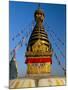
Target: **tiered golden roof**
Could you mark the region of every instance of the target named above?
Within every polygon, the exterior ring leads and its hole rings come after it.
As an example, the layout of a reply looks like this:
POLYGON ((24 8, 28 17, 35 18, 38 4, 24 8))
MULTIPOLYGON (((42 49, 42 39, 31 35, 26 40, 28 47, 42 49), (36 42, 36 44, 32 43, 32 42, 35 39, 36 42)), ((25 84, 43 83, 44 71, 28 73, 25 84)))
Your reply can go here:
POLYGON ((46 33, 43 25, 43 21, 45 17, 44 13, 40 8, 36 10, 34 14, 34 19, 35 17, 36 24, 32 32, 28 43, 27 52, 25 53, 28 53, 27 57, 29 55, 30 57, 29 52, 36 53, 37 56, 37 52, 42 54, 42 53, 46 54, 45 53, 47 54, 48 52, 51 53, 50 55, 52 55, 51 51, 51 43, 49 42, 47 33, 46 33))

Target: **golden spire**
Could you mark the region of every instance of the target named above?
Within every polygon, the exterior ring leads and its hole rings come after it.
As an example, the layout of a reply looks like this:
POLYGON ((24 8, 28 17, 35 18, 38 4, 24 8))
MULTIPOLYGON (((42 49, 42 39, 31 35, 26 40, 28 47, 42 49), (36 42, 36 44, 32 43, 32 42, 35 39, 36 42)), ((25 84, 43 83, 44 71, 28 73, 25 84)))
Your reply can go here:
POLYGON ((35 11, 34 16, 36 23, 36 25, 34 27, 29 40, 27 48, 27 51, 32 51, 32 47, 39 39, 42 43, 43 45, 44 43, 44 47, 47 47, 49 51, 51 49, 51 45, 49 41, 47 33, 46 33, 43 25, 43 21, 45 17, 44 13, 40 7, 40 4, 38 4, 38 9, 35 11))

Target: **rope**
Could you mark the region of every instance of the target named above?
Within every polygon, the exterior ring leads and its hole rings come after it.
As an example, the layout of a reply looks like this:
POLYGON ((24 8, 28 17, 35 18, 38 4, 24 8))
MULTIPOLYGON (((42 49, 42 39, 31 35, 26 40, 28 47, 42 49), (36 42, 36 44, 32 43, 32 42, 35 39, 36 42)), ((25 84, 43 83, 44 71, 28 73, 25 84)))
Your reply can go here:
POLYGON ((49 23, 45 22, 45 26, 49 28, 47 30, 53 34, 51 35, 54 35, 59 42, 60 43, 64 46, 64 42, 59 38, 57 36, 55 33, 48 24, 49 23), (49 29, 50 29, 50 30, 49 31, 49 29))
POLYGON ((29 30, 33 31, 32 30, 34 26, 34 22, 32 20, 31 23, 25 26, 25 28, 18 32, 12 39, 13 41, 17 38, 21 36, 25 33, 29 33, 27 30, 31 31, 29 30), (30 28, 26 28, 29 27, 30 26, 30 28), (31 28, 31 26, 32 26, 32 27, 31 28))
MULTIPOLYGON (((63 57, 64 59, 65 57, 64 53, 63 53, 58 45, 58 43, 57 45, 54 39, 52 34, 50 33, 49 33, 52 39, 53 42, 54 40, 54 43, 57 48, 63 57)), ((63 50, 63 49, 62 48, 62 50, 63 50)))
POLYGON ((65 76, 66 74, 66 70, 62 65, 59 58, 54 51, 54 55, 58 63, 59 66, 60 64, 60 66, 64 72, 65 76))

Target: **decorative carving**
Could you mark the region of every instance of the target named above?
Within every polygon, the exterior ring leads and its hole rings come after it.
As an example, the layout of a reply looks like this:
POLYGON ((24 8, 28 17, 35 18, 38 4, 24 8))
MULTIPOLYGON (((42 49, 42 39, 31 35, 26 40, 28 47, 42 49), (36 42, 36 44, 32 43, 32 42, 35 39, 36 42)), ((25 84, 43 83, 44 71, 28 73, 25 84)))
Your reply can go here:
POLYGON ((45 73, 49 73, 51 68, 50 69, 51 65, 50 62, 48 63, 38 63, 28 64, 27 69, 27 73, 30 74, 40 74, 43 73, 41 74, 45 73))
POLYGON ((48 51, 48 47, 47 46, 43 44, 41 40, 38 40, 32 47, 32 51, 35 52, 47 52, 48 51))

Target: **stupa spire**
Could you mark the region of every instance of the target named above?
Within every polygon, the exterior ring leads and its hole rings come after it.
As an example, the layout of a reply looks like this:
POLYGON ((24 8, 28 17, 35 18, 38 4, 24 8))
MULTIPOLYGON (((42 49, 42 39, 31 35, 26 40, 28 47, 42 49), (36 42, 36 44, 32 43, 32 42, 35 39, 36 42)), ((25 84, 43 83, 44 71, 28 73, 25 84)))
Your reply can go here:
POLYGON ((35 11, 34 16, 36 23, 36 25, 34 27, 29 40, 28 43, 26 54, 26 62, 25 62, 27 65, 27 73, 30 74, 45 74, 43 73, 47 74, 45 73, 50 73, 50 69, 52 68, 50 68, 52 61, 51 59, 52 55, 52 50, 50 41, 49 41, 47 33, 46 33, 44 28, 43 23, 45 16, 43 11, 40 7, 40 4, 38 4, 38 9, 35 11))

